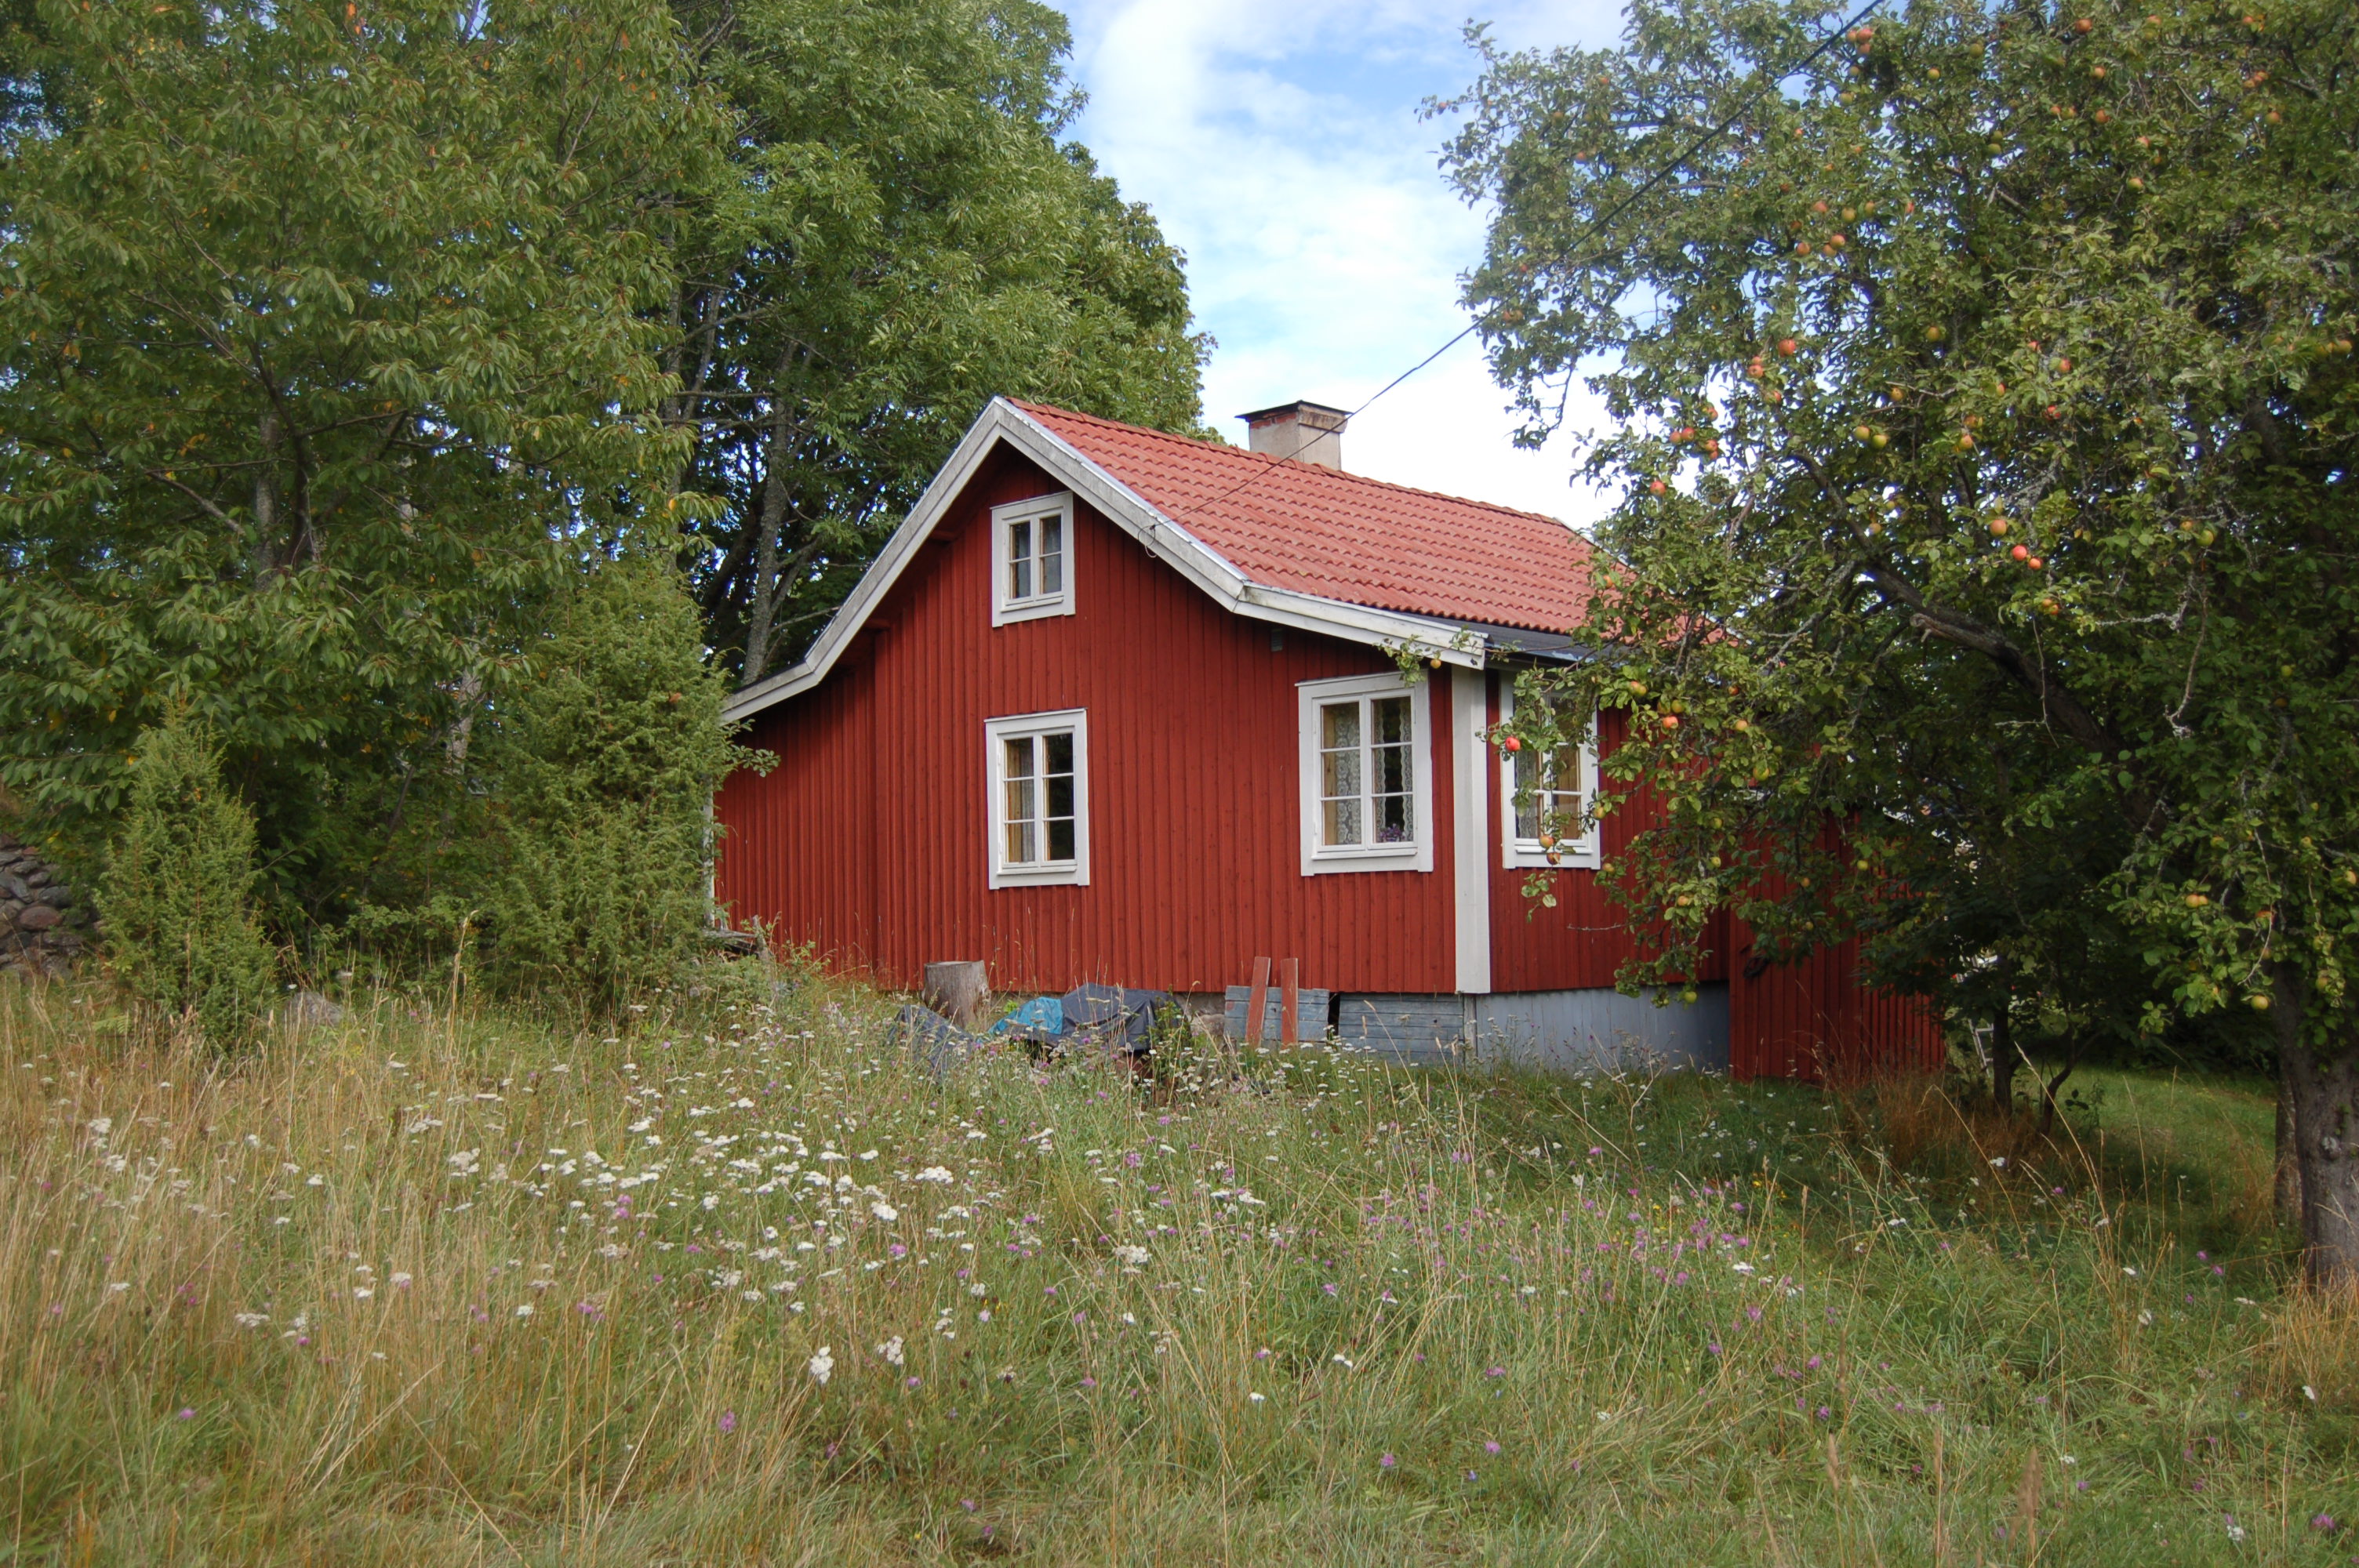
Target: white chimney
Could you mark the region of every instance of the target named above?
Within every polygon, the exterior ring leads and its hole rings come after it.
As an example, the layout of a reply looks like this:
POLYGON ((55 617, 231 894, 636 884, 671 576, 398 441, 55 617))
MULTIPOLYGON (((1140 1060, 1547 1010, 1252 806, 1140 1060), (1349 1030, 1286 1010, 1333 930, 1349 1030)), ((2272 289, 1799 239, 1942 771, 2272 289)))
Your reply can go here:
POLYGON ((1250 449, 1255 452, 1311 463, 1339 470, 1343 470, 1342 438, 1348 417, 1345 411, 1304 400, 1240 415, 1248 424, 1250 449))

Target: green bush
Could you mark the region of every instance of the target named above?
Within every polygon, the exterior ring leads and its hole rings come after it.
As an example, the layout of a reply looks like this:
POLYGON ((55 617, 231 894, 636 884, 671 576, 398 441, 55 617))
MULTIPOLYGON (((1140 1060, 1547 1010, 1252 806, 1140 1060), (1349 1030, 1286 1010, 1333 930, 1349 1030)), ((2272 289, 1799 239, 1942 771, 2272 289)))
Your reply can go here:
POLYGON ((248 1039, 273 996, 277 958, 254 914, 255 827, 251 811, 223 781, 211 730, 177 716, 164 726, 141 732, 132 765, 128 810, 110 849, 99 890, 99 910, 114 972, 143 1005, 173 1021, 193 1025, 209 1042, 226 1048, 248 1039))
POLYGON ((723 775, 748 758, 731 744, 722 716, 726 680, 707 664, 696 611, 674 574, 657 563, 629 557, 589 571, 560 604, 545 643, 532 653, 533 674, 501 716, 497 768, 506 831, 505 866, 490 891, 493 965, 509 985, 561 990, 595 1011, 611 1012, 665 979, 696 951, 711 909, 707 881, 713 832, 708 807, 723 775))

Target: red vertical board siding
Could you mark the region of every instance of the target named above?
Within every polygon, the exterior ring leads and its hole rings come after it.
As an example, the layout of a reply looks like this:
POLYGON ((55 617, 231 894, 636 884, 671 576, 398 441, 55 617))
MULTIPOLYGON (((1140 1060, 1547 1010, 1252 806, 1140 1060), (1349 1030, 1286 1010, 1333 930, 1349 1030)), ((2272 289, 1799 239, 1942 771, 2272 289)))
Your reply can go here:
POLYGON ((1923 999, 1868 989, 1860 981, 1856 940, 1819 950, 1797 964, 1769 967, 1748 978, 1741 958, 1750 935, 1738 925, 1740 964, 1731 982, 1731 1072, 1739 1080, 1771 1077, 1841 1083, 1868 1076, 1939 1071, 1947 1054, 1940 1026, 1923 999))
POLYGON ((1060 989, 1085 979, 1199 991, 1243 982, 1255 956, 1300 957, 1304 984, 1334 989, 1442 992, 1454 989, 1450 867, 1451 732, 1446 681, 1425 683, 1433 746, 1435 871, 1300 875, 1297 682, 1392 668, 1378 651, 1289 630, 1275 650, 1270 624, 1230 614, 1083 504, 1077 509, 1072 565, 1076 613, 991 627, 989 508, 1062 488, 1027 462, 1005 450, 980 473, 879 607, 853 653, 820 687, 756 716, 745 741, 781 758, 770 775, 734 774, 715 802, 725 831, 717 889, 738 921, 759 919, 832 965, 908 987, 929 960, 982 957, 1001 989, 1060 989), (1088 710, 1090 886, 987 889, 984 719, 1071 708, 1088 710))
MULTIPOLYGON (((1545 886, 1559 899, 1556 908, 1546 907, 1525 892, 1532 870, 1504 866, 1500 846, 1512 832, 1512 822, 1505 819, 1503 762, 1495 749, 1485 747, 1484 779, 1491 793, 1495 840, 1486 852, 1490 881, 1494 990, 1504 992, 1613 987, 1620 966, 1638 952, 1622 909, 1608 897, 1599 871, 1571 868, 1548 871, 1545 886)), ((1601 827, 1603 854, 1607 860, 1623 851, 1650 818, 1647 802, 1642 798, 1605 817, 1601 827)), ((1724 919, 1716 915, 1708 934, 1710 945, 1695 979, 1711 981, 1726 979, 1724 919)), ((1608 755, 1623 738, 1625 716, 1615 710, 1601 715, 1600 752, 1608 755)), ((1490 719, 1500 721, 1507 674, 1494 676, 1490 719)))

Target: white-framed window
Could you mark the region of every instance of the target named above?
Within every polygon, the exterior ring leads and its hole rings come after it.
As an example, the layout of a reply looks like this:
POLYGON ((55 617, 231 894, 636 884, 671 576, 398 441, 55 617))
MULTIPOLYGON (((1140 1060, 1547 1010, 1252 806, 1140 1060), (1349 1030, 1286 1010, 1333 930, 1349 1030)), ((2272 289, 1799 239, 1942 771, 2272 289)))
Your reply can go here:
MULTIPOLYGON (((1508 868, 1562 867, 1596 870, 1602 862, 1599 828, 1589 815, 1595 803, 1598 780, 1595 726, 1593 718, 1585 734, 1545 754, 1529 744, 1512 753, 1500 753, 1503 864, 1508 868)), ((1502 720, 1512 718, 1515 701, 1512 685, 1503 685, 1502 720)))
POLYGON ((1072 497, 1069 492, 995 506, 992 515, 994 576, 993 625, 1074 613, 1072 559, 1074 538, 1072 497))
POLYGON ((1086 712, 1081 708, 994 719, 985 721, 989 803, 989 887, 1089 884, 1089 830, 1086 712))
POLYGON ((1350 871, 1433 870, 1432 777, 1429 689, 1421 684, 1413 687, 1396 674, 1306 682, 1299 685, 1303 874, 1350 871))

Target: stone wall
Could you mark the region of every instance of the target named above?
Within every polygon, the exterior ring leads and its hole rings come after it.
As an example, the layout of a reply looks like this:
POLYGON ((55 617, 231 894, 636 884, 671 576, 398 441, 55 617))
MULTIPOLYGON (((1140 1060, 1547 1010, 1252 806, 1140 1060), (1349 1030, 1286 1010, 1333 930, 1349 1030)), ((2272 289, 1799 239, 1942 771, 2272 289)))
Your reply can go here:
POLYGON ((61 973, 83 949, 90 938, 92 910, 87 895, 59 881, 51 868, 28 845, 0 832, 0 972, 61 973))

